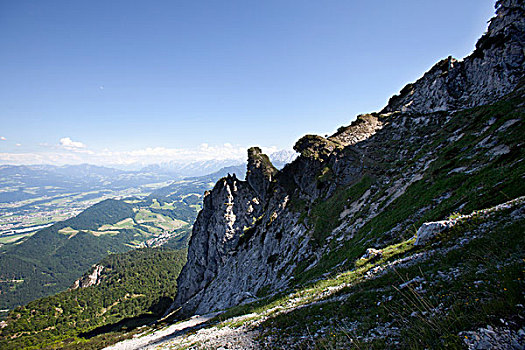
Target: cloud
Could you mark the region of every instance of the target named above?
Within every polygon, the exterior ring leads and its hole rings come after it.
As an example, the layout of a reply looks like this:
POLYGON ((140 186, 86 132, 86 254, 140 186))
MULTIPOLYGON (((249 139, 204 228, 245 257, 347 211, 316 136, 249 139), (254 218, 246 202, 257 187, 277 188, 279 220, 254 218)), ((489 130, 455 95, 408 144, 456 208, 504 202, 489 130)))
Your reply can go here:
POLYGON ((6 141, 6 138, 3 136, 1 136, 0 139, 2 141, 6 141))
MULTIPOLYGON (((123 151, 113 151, 107 148, 99 150, 88 149, 83 143, 71 140, 68 136, 61 139, 59 145, 38 152, 28 153, 0 153, 0 164, 36 164, 49 163, 57 165, 86 163, 109 166, 122 165, 132 165, 138 167, 150 164, 169 162, 183 164, 212 160, 234 160, 242 162, 247 160, 247 146, 235 145, 228 143, 217 145, 211 145, 205 142, 196 147, 188 148, 148 147, 139 149, 123 151)), ((268 147, 261 146, 264 153, 269 154, 279 150, 276 146, 268 147)))
POLYGON ((18 143, 14 146, 20 147, 21 145, 22 144, 18 143))
POLYGON ((68 149, 75 149, 84 148, 86 147, 82 142, 74 141, 70 138, 69 137, 65 137, 60 139, 60 145, 65 148, 68 149))

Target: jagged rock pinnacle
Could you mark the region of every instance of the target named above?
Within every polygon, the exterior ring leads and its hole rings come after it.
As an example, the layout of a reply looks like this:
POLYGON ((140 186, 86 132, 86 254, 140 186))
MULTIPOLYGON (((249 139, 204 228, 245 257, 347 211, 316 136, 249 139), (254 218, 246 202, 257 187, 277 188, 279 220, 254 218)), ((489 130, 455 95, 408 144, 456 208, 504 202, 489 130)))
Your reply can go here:
POLYGON ((266 193, 273 178, 278 171, 272 164, 267 155, 263 154, 259 147, 253 147, 248 150, 248 163, 247 167, 246 180, 254 190, 263 202, 267 197, 266 193))

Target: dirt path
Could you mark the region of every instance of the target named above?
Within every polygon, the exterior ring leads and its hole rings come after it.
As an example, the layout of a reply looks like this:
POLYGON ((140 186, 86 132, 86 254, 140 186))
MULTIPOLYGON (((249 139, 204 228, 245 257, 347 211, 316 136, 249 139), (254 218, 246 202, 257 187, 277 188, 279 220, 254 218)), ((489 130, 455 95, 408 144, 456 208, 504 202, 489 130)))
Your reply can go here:
POLYGON ((124 350, 147 349, 152 349, 160 344, 165 342, 206 322, 216 316, 219 313, 210 313, 212 314, 194 316, 186 321, 180 322, 154 332, 150 334, 141 336, 140 334, 135 338, 129 339, 115 344, 109 347, 105 348, 105 350, 124 350))

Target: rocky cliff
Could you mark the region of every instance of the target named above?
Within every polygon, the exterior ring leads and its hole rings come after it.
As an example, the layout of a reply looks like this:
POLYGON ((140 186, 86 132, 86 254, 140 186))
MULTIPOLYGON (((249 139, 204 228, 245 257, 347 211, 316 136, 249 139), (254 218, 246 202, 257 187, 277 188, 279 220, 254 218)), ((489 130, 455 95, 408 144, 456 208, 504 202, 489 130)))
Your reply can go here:
POLYGON ((237 305, 350 268, 368 248, 399 242, 415 233, 414 226, 426 220, 438 220, 452 211, 475 210, 524 194, 525 190, 519 179, 522 173, 522 142, 524 89, 521 83, 524 71, 525 6, 523 1, 497 1, 497 15, 491 21, 487 33, 479 40, 473 53, 462 61, 449 58, 438 63, 416 82, 408 85, 381 112, 358 116, 351 125, 341 128, 329 138, 309 134, 298 140, 294 148, 300 156, 278 172, 258 147, 248 150, 248 170, 245 182, 231 176, 221 179, 205 197, 203 207, 194 226, 188 253, 188 261, 178 280, 179 291, 171 310, 181 307, 183 314, 204 313, 237 305), (500 100, 496 106, 473 108, 500 100))
POLYGON ((101 265, 94 265, 89 273, 86 274, 74 282, 74 283, 70 289, 87 288, 85 287, 95 286, 100 284, 103 278, 102 273, 105 267, 101 265))
POLYGON ((524 2, 520 0, 505 0, 496 2, 497 15, 491 19, 487 32, 478 40, 474 52, 462 60, 458 60, 449 56, 439 62, 414 83, 406 85, 399 94, 390 99, 388 105, 380 112, 384 113, 397 111, 413 113, 425 113, 439 111, 463 109, 492 102, 510 92, 523 77, 523 69, 525 62, 525 17, 524 2))

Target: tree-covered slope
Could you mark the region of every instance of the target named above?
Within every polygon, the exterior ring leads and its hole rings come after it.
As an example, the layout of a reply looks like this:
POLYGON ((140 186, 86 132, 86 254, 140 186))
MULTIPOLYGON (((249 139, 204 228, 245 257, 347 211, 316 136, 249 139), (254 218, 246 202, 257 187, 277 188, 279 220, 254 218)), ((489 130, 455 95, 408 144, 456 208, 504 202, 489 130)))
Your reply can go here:
POLYGON ((197 209, 179 200, 161 204, 144 200, 105 200, 87 209, 75 217, 55 224, 40 231, 17 244, 3 247, 0 253, 0 308, 5 309, 20 305, 40 297, 53 294, 66 289, 89 268, 110 253, 117 253, 144 246, 157 246, 169 242, 171 247, 179 249, 186 247, 190 227, 197 213, 197 209))
POLYGON ((105 256, 109 252, 121 252, 127 250, 124 244, 132 240, 135 232, 123 232, 116 235, 106 235, 98 237, 86 231, 96 229, 104 224, 113 224, 128 217, 133 216, 133 206, 122 201, 106 200, 84 211, 76 217, 58 223, 42 230, 26 240, 3 251, 0 256, 0 275, 3 282, 0 286, 2 293, 0 300, 0 306, 4 308, 23 303, 35 298, 57 292, 66 288, 90 266, 105 256), (67 227, 77 231, 76 235, 67 235, 60 231, 67 227))
POLYGON ((117 331, 123 327, 131 327, 160 316, 173 299, 177 290, 176 279, 186 260, 186 252, 182 250, 171 250, 160 248, 143 248, 124 253, 108 255, 92 269, 99 269, 100 273, 96 285, 64 291, 56 295, 39 299, 12 311, 7 320, 7 326, 1 329, 0 348, 9 349, 52 347, 53 348, 65 346, 85 348, 89 346, 98 347, 108 338, 104 334, 113 331, 117 331))

